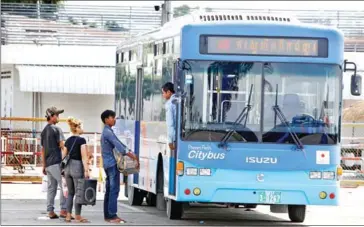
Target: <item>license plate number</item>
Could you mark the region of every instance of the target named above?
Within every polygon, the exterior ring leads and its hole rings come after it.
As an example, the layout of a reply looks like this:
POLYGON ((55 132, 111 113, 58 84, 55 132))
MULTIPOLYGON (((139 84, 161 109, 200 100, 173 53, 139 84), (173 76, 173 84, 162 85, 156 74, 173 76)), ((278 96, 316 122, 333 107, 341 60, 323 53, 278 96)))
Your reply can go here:
POLYGON ((260 192, 258 193, 259 197, 259 201, 260 203, 271 204, 276 204, 281 203, 281 192, 271 191, 263 191, 265 192, 260 192))

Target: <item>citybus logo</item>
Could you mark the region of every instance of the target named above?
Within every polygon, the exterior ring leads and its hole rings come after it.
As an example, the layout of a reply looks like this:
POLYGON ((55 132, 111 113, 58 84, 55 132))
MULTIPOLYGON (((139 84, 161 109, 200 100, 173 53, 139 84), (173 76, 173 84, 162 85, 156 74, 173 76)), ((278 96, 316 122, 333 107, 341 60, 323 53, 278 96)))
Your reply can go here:
POLYGON ((189 152, 188 153, 188 158, 191 159, 207 160, 221 160, 225 159, 225 153, 218 153, 212 152, 212 150, 210 146, 204 146, 206 145, 199 146, 195 146, 189 145, 188 148, 189 152))

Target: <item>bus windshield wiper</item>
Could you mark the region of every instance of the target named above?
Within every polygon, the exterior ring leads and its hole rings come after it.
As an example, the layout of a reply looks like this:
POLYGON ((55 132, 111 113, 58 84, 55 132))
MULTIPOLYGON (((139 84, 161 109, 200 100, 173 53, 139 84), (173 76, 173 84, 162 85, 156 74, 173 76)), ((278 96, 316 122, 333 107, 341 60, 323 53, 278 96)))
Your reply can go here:
POLYGON ((247 105, 244 107, 240 114, 237 118, 233 124, 231 129, 229 129, 227 133, 224 136, 219 144, 219 147, 224 147, 222 146, 226 145, 226 141, 228 141, 235 131, 236 130, 236 126, 242 122, 245 119, 243 127, 245 128, 246 126, 249 112, 251 109, 251 98, 253 86, 253 84, 251 84, 248 101, 247 105))
POLYGON ((278 115, 278 117, 283 124, 285 125, 288 130, 289 133, 297 147, 299 149, 303 151, 303 145, 298 136, 292 129, 283 113, 280 108, 278 104, 278 84, 276 87, 276 97, 275 104, 273 107, 273 109, 275 113, 275 119, 278 115))

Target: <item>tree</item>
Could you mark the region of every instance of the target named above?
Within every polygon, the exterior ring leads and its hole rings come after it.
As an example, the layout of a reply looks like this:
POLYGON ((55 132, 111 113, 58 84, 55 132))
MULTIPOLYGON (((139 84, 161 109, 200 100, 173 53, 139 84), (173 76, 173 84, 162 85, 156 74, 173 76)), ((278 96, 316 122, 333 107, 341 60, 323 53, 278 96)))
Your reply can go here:
POLYGON ((119 25, 116 21, 112 21, 108 20, 108 22, 107 20, 104 26, 106 30, 113 31, 126 31, 128 30, 119 25))
POLYGON ((186 15, 190 13, 191 12, 191 8, 187 5, 181 5, 183 6, 175 7, 173 11, 174 12, 173 15, 174 18, 186 15))

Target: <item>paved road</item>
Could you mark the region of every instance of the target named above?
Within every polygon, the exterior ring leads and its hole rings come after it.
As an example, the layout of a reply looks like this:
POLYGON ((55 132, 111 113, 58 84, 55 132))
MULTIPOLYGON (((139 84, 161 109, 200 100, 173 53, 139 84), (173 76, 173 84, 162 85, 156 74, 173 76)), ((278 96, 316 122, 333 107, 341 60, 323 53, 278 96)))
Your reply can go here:
MULTIPOLYGON (((292 224, 289 220, 287 214, 271 214, 268 207, 259 207, 253 211, 248 211, 243 208, 236 209, 232 208, 200 207, 193 207, 187 210, 183 220, 177 221, 171 221, 166 218, 165 212, 158 211, 154 208, 146 206, 134 207, 130 207, 124 197, 120 196, 119 209, 123 218, 128 222, 126 225, 170 225, 189 225, 204 226, 215 225, 220 226, 245 225, 243 226, 270 225, 279 226, 292 224)), ((2 198, 1 203, 1 225, 70 225, 60 220, 38 220, 39 217, 45 217, 45 203, 44 194, 40 193, 35 193, 40 187, 36 185, 1 185, 2 190, 1 194, 2 198), (19 193, 13 188, 18 188, 19 193), (30 198, 25 198, 27 194, 30 198)), ((364 189, 342 189, 341 194, 341 205, 338 207, 309 207, 306 219, 304 225, 364 225, 364 214, 363 210, 364 202, 364 189)), ((103 201, 98 201, 95 207, 85 207, 83 211, 84 216, 90 220, 92 225, 103 225, 108 224, 103 221, 102 205, 103 201)), ((73 222, 71 225, 77 225, 73 222)))

